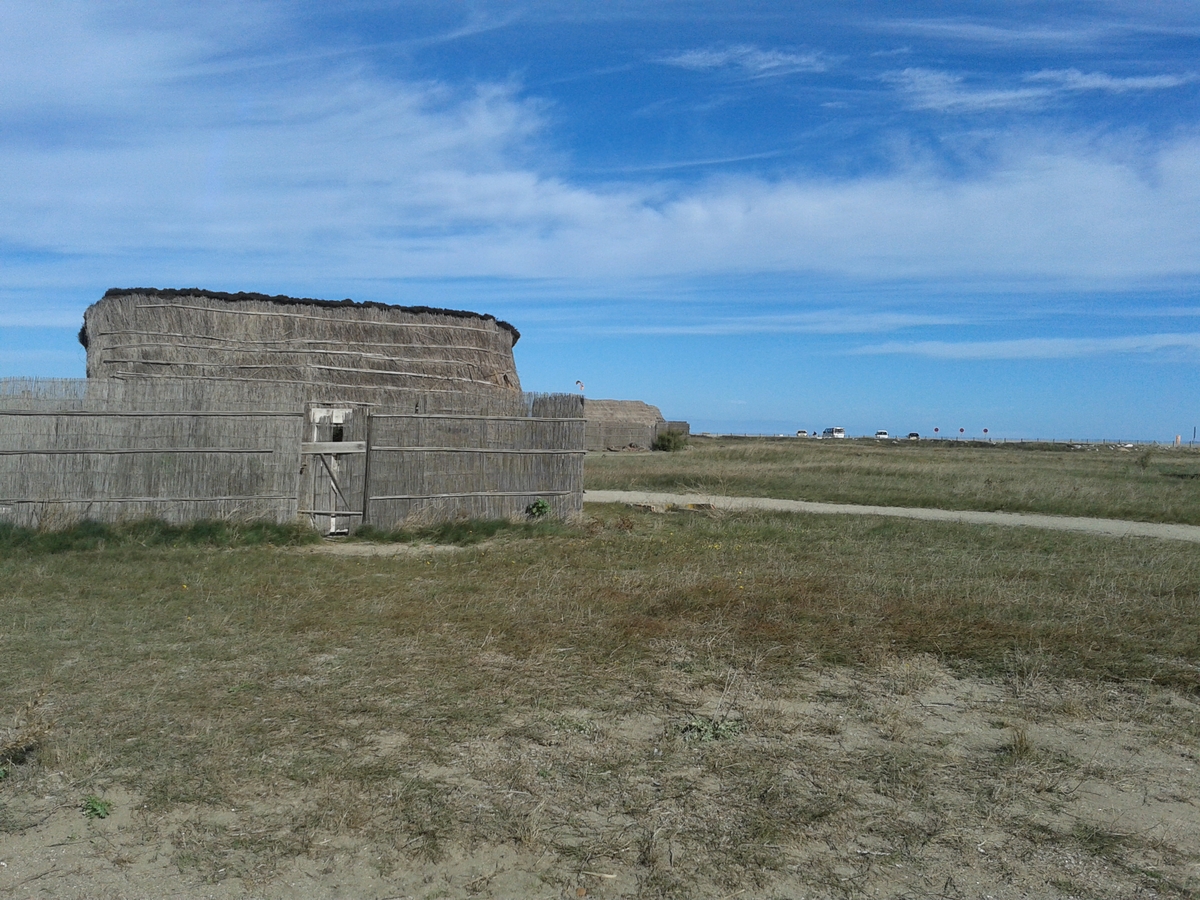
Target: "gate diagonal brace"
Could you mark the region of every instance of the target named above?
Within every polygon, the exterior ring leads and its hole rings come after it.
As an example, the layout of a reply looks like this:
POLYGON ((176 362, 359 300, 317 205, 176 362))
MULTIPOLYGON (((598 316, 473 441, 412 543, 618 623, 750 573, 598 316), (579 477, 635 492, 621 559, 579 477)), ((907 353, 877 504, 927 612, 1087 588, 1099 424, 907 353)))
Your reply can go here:
POLYGON ((348 509, 350 505, 346 499, 329 464, 326 455, 322 454, 318 455, 330 478, 332 487, 337 495, 348 509))

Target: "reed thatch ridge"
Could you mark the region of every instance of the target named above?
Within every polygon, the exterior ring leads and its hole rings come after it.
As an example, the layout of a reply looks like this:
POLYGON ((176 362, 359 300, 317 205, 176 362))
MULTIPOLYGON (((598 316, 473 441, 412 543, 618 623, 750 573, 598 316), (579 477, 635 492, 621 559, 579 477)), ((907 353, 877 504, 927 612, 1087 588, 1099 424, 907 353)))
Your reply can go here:
MULTIPOLYGON (((211 291, 197 288, 177 289, 137 288, 109 288, 101 299, 136 294, 157 296, 164 299, 199 296, 231 302, 259 301, 285 305, 306 304, 327 307, 357 306, 367 308, 391 309, 413 314, 429 313, 464 318, 473 318, 493 321, 501 328, 511 333, 513 347, 517 343, 521 333, 511 324, 487 314, 470 311, 422 306, 407 306, 381 303, 374 301, 355 301, 349 298, 339 301, 311 298, 295 298, 284 295, 268 295, 256 292, 231 292, 211 291)), ((84 349, 88 347, 86 323, 80 328, 79 339, 84 349)))
POLYGON ((252 294, 224 294, 199 290, 113 289, 85 312, 82 338, 87 348, 88 378, 131 379, 164 377, 297 385, 315 400, 344 389, 374 391, 406 390, 432 394, 489 394, 521 391, 512 350, 518 334, 512 326, 483 314, 372 303, 313 301, 252 294))

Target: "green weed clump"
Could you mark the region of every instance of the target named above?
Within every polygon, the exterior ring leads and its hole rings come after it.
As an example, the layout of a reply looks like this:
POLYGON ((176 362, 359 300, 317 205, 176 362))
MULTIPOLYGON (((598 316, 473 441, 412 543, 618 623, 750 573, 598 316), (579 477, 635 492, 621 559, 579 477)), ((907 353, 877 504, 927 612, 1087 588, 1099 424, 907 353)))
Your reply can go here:
POLYGON ((111 814, 112 806, 112 802, 94 795, 90 795, 81 802, 81 808, 85 816, 90 819, 102 819, 106 818, 111 814))
POLYGON ((528 517, 533 519, 542 518, 549 514, 551 509, 548 503, 542 498, 538 498, 526 507, 525 513, 528 517))

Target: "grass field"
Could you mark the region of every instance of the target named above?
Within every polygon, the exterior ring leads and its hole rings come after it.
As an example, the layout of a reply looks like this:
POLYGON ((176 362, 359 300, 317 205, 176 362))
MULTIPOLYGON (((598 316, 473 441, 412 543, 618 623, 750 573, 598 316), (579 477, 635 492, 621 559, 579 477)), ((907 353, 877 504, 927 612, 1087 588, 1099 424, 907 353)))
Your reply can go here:
POLYGON ((0 693, 13 720, 0 736, 0 889, 16 896, 197 896, 548 897, 1195 896, 1200 884, 1200 554, 1186 544, 866 518, 642 512, 589 506, 587 521, 571 526, 483 528, 425 534, 442 545, 306 544, 292 532, 182 535, 151 528, 94 534, 87 544, 10 540, 0 560, 0 693))
POLYGON ((684 452, 643 454, 590 454, 585 465, 585 482, 588 489, 668 491, 688 490, 737 496, 920 507, 1042 513, 1192 524, 1200 524, 1200 450, 1188 448, 1116 448, 1110 445, 990 444, 949 441, 816 440, 694 437, 684 452))

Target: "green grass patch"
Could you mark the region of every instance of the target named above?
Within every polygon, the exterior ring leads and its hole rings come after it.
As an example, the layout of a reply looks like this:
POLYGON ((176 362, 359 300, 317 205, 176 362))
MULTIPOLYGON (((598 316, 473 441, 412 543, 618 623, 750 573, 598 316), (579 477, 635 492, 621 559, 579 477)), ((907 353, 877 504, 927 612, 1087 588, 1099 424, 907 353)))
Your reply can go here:
POLYGON ((460 520, 423 527, 386 530, 368 525, 359 528, 350 536, 350 540, 387 543, 419 543, 469 546, 501 536, 530 539, 565 535, 574 532, 571 527, 551 518, 539 517, 529 521, 501 519, 485 520, 460 520))
POLYGON ((291 546, 317 542, 321 539, 311 528, 300 524, 283 525, 267 522, 244 522, 217 520, 205 520, 182 525, 172 525, 160 520, 148 519, 128 523, 110 524, 86 520, 68 528, 56 530, 26 528, 0 522, 0 552, 39 555, 133 547, 220 547, 291 546))

